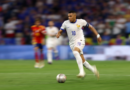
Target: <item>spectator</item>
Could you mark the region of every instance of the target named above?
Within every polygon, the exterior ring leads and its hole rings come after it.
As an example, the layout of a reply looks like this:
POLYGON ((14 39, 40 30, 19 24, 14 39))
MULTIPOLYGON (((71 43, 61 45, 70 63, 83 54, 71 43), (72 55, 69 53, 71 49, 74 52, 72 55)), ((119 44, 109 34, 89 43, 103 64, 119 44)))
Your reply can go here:
POLYGON ((129 18, 126 24, 125 23, 126 30, 125 34, 126 32, 126 37, 127 39, 130 34, 130 20, 129 18))
POLYGON ((0 26, 0 45, 3 45, 4 43, 4 39, 2 33, 3 35, 2 28, 0 26))
POLYGON ((130 17, 130 9, 127 9, 126 14, 123 16, 127 19, 129 19, 130 17))
POLYGON ((4 2, 2 6, 3 11, 4 10, 7 10, 8 9, 10 5, 9 4, 9 0, 5 0, 2 2, 4 2))
POLYGON ((108 18, 107 17, 105 21, 109 23, 111 26, 112 27, 115 25, 116 19, 115 15, 109 15, 108 18))
POLYGON ((111 35, 112 33, 112 27, 108 24, 110 23, 105 23, 105 30, 104 28, 105 32, 107 32, 108 35, 111 35))
POLYGON ((44 4, 42 0, 37 0, 36 5, 37 8, 41 8, 44 4))
MULTIPOLYGON (((7 38, 15 38, 15 36, 18 38, 23 37, 24 35, 24 39, 27 44, 31 43, 30 42, 28 43, 30 37, 29 33, 30 31, 29 27, 33 24, 34 24, 34 20, 37 18, 41 18, 42 24, 47 25, 48 21, 53 19, 55 21, 55 25, 60 28, 62 22, 68 18, 66 15, 69 10, 74 10, 77 12, 77 16, 84 19, 89 23, 93 25, 101 35, 102 36, 106 38, 105 34, 107 31, 108 36, 114 35, 114 38, 109 40, 112 41, 112 44, 115 44, 117 37, 120 34, 125 35, 127 38, 130 33, 130 29, 129 31, 130 26, 129 24, 130 20, 127 19, 130 19, 130 1, 128 0, 90 0, 92 1, 84 0, 55 0, 55 3, 54 0, 12 0, 3 0, 5 1, 0 1, 1 6, 0 7, 0 28, 1 26, 3 31, 3 28, 7 38), (86 7, 87 5, 87 8, 83 8, 86 7), (128 22, 125 21, 128 20, 128 22), (126 32, 125 30, 126 28, 126 32)), ((91 41, 95 41, 93 35, 90 30, 86 27, 85 26, 84 31, 85 37, 87 37, 91 38, 91 41)), ((21 39, 17 39, 18 40, 17 42, 21 39)), ((23 38, 22 41, 23 43, 23 38)))
POLYGON ((128 45, 130 45, 130 34, 126 40, 125 39, 125 44, 128 45))
POLYGON ((103 43, 101 44, 105 45, 108 45, 109 41, 111 38, 107 31, 106 30, 103 34, 102 39, 103 39, 103 43))
POLYGON ((102 35, 104 31, 105 27, 105 23, 104 25, 103 21, 102 21, 98 23, 96 27, 98 32, 98 33, 102 35))
POLYGON ((125 26, 126 19, 121 16, 123 15, 118 15, 116 19, 115 26, 114 24, 113 31, 113 36, 114 38, 117 37, 118 34, 122 33, 123 30, 125 26))
POLYGON ((15 36, 15 31, 16 27, 14 21, 13 23, 11 19, 8 19, 8 23, 6 23, 4 27, 5 31, 5 37, 8 38, 14 38, 15 36))
POLYGON ((23 30, 24 32, 24 43, 28 45, 31 44, 32 39, 31 41, 31 35, 30 30, 31 32, 30 28, 31 27, 27 25, 29 24, 25 25, 23 30))
POLYGON ((117 35, 116 41, 116 45, 122 45, 123 44, 123 40, 121 35, 117 35))
POLYGON ((0 27, 3 27, 4 24, 3 19, 0 15, 0 27))

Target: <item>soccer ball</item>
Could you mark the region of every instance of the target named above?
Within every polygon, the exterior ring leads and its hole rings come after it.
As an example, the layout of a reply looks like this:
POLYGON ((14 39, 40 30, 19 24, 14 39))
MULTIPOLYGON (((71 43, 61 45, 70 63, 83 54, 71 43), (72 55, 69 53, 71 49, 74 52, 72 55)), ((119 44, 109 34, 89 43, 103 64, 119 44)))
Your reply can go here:
POLYGON ((65 74, 58 74, 56 77, 57 81, 60 83, 64 83, 66 81, 66 77, 65 74))

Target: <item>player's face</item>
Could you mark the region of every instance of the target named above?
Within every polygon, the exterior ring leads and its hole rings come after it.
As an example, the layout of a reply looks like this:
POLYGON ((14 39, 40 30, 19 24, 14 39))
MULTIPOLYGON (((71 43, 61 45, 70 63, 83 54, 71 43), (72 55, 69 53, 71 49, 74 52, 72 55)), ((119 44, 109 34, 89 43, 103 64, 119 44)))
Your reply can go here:
POLYGON ((74 22, 75 19, 76 21, 76 14, 74 13, 69 13, 68 16, 68 18, 70 22, 74 22))
POLYGON ((50 26, 54 26, 54 23, 51 21, 49 21, 48 25, 50 26))
POLYGON ((41 24, 40 21, 36 21, 35 24, 35 25, 39 26, 41 24))

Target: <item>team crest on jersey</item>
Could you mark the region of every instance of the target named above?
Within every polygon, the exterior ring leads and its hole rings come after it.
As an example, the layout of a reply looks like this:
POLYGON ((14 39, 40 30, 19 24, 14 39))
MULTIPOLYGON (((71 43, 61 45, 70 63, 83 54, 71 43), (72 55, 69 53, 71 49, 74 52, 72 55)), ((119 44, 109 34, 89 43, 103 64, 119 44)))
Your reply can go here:
POLYGON ((81 26, 77 24, 76 26, 79 28, 81 26))
POLYGON ((39 32, 41 30, 35 30, 35 32, 39 32))
POLYGON ((52 30, 51 33, 54 33, 54 30, 52 30))

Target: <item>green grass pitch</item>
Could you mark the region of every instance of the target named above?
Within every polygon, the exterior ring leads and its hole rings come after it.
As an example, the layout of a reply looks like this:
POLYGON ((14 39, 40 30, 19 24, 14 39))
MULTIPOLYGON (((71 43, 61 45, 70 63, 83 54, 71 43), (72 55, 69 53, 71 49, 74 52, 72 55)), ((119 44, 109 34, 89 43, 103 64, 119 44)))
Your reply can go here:
POLYGON ((34 61, 32 60, 19 61, 17 60, 0 60, 0 90, 130 90, 130 62, 128 61, 89 61, 90 64, 95 65, 96 65, 100 73, 100 78, 98 81, 96 78, 89 70, 85 69, 86 75, 87 76, 83 79, 77 78, 76 76, 78 73, 79 72, 77 64, 75 60, 69 60, 63 61, 65 60, 55 61, 52 65, 48 65, 46 61, 45 62, 45 67, 41 69, 37 69, 33 67, 34 65, 34 61), (66 75, 67 79, 65 83, 57 83, 56 79, 56 75, 60 73, 62 73, 66 75))

